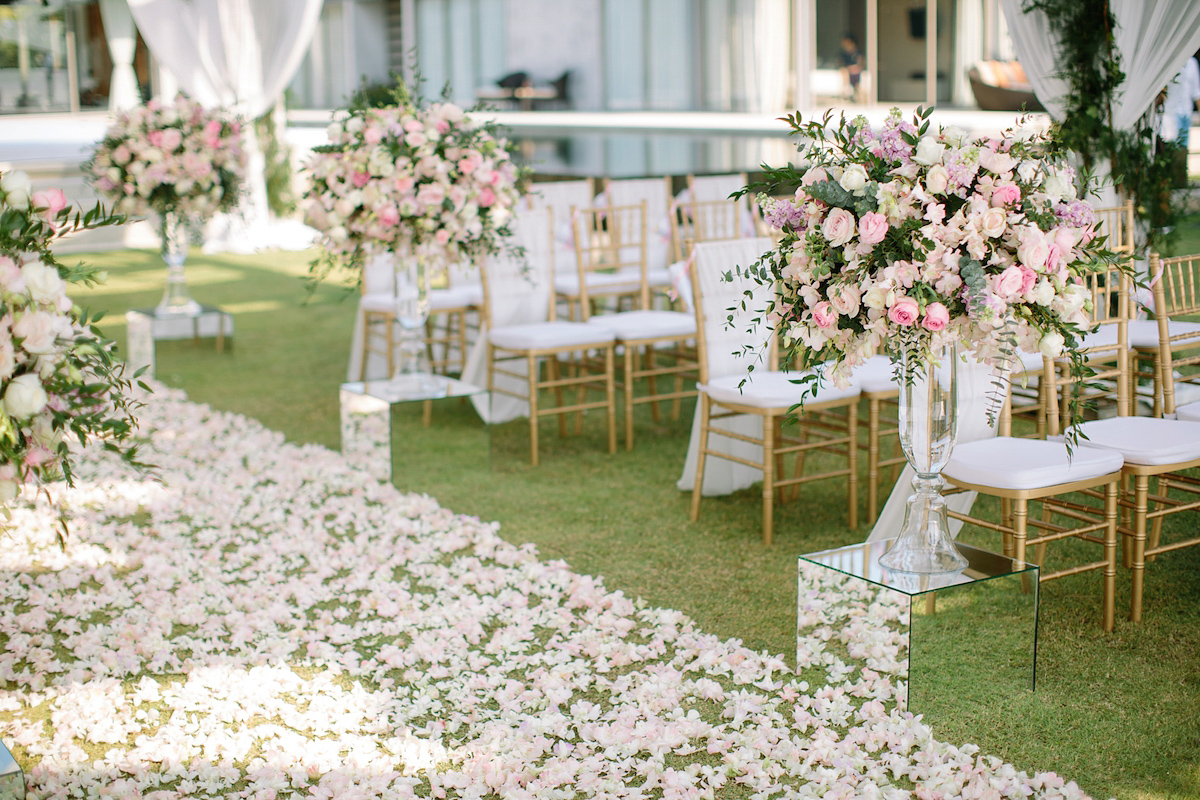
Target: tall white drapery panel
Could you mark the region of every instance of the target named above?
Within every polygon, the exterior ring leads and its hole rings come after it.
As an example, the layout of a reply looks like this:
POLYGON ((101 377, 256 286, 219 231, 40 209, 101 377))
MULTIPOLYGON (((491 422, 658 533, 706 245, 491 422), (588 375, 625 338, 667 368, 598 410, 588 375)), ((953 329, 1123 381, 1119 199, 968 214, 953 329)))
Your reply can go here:
MULTIPOLYGON (((1148 109, 1160 90, 1179 72, 1185 62, 1200 46, 1200 4, 1192 0, 1113 0, 1111 7, 1116 21, 1115 42, 1126 77, 1118 92, 1113 113, 1113 123, 1117 129, 1130 130, 1148 109)), ((1067 83, 1056 74, 1060 69, 1057 41, 1043 12, 1025 13, 1022 9, 1025 0, 1000 0, 1017 57, 1022 64, 1039 99, 1054 118, 1062 119, 1067 83)))
MULTIPOLYGON (((316 30, 323 0, 290 0, 286 4, 273 0, 130 0, 130 10, 151 52, 184 91, 206 107, 226 107, 250 121, 266 112, 276 101, 298 68, 316 30)), ((276 244, 265 230, 269 221, 264 173, 266 163, 251 126, 247 125, 247 198, 242 207, 243 224, 227 220, 216 249, 252 250, 261 245, 276 244)))
POLYGON ((133 65, 136 47, 136 31, 128 3, 124 0, 100 0, 100 11, 112 63, 112 72, 109 91, 109 111, 120 111, 138 106, 141 101, 136 75, 133 65))

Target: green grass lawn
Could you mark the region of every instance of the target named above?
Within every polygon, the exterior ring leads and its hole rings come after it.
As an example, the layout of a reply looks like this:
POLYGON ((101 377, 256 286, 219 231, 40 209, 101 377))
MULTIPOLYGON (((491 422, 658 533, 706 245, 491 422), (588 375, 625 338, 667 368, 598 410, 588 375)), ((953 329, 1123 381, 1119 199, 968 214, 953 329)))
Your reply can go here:
MULTIPOLYGON (((703 501, 699 523, 688 522, 689 494, 676 489, 689 434, 692 404, 677 421, 652 422, 647 406, 638 407, 635 451, 606 455, 596 414, 589 418, 585 437, 560 440, 552 423, 543 428, 542 467, 529 468, 525 421, 487 430, 466 403, 447 401, 436 406, 432 428, 421 427, 419 407, 396 409, 393 422, 394 482, 403 490, 427 493, 454 511, 502 523, 501 535, 515 543, 532 542, 546 559, 564 559, 578 572, 602 575, 609 588, 687 613, 713 634, 740 639, 749 647, 795 657, 796 556, 861 540, 871 530, 866 521, 854 530, 845 526, 844 482, 809 484, 796 501, 777 509, 774 546, 761 545, 761 498, 756 490, 703 501)), ((1100 798, 1200 798, 1200 547, 1161 556, 1146 571, 1145 622, 1128 624, 1128 573, 1118 573, 1118 629, 1107 635, 1099 628, 1100 574, 1092 573, 1043 584, 1037 691, 994 691, 993 702, 940 712, 931 721, 939 739, 961 744, 971 742, 1025 770, 1054 770, 1100 798)), ((158 379, 186 390, 193 400, 254 417, 293 440, 338 448, 338 385, 344 380, 355 308, 354 297, 338 286, 322 286, 310 299, 302 282, 310 253, 211 257, 193 250, 187 270, 194 297, 234 313, 236 330, 230 352, 217 354, 211 340, 158 343, 158 379)), ((109 311, 105 332, 124 345, 124 310, 156 304, 164 271, 156 252, 128 251, 82 256, 110 272, 108 284, 77 298, 82 305, 109 311)), ((1189 217, 1177 252, 1200 252, 1200 216, 1189 217)), ((1199 525, 1195 514, 1177 517, 1168 535, 1181 536, 1199 525)), ((965 532, 963 539, 995 550, 999 544, 988 534, 965 532)), ((1052 558, 1070 558, 1070 543, 1052 549, 1052 558)), ((865 491, 860 491, 860 519, 865 518, 865 491)))

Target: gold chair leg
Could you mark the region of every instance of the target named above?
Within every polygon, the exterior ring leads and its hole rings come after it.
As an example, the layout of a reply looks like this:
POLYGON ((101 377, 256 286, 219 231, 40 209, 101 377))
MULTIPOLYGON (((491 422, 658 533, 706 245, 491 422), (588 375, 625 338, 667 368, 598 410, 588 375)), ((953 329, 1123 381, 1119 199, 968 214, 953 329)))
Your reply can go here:
POLYGON ((847 444, 848 460, 848 524, 851 529, 858 528, 858 511, 857 506, 858 498, 857 489, 858 485, 857 462, 857 428, 858 422, 856 405, 854 406, 847 406, 846 411, 848 419, 848 440, 847 444))
POLYGON ((1131 562, 1132 580, 1130 620, 1134 622, 1140 622, 1142 618, 1145 562, 1147 498, 1148 494, 1149 476, 1137 475, 1135 479, 1134 500, 1134 536, 1131 562))
MULTIPOLYGON (((1159 546, 1161 538, 1161 534, 1164 517, 1160 515, 1155 517, 1150 523, 1147 538, 1147 548, 1153 550, 1159 546)), ((1168 480, 1160 475, 1157 482, 1157 495, 1165 497, 1168 490, 1168 480)), ((1160 511, 1167 505, 1162 501, 1156 503, 1155 510, 1160 511)), ((1153 563, 1156 559, 1156 555, 1150 555, 1145 558, 1146 563, 1153 563)))
POLYGON ((538 466, 539 462, 538 448, 539 450, 538 432, 539 410, 538 405, 539 383, 537 376, 537 359, 531 352, 527 357, 529 395, 531 458, 532 466, 538 466))
POLYGON ((609 454, 615 454, 617 449, 615 410, 615 345, 610 344, 605 350, 605 369, 606 411, 608 430, 608 450, 609 454))
MULTIPOLYGON (((657 354, 655 348, 651 345, 646 345, 643 355, 643 368, 650 373, 647 377, 648 383, 648 396, 652 397, 657 395, 657 377, 653 374, 653 370, 657 368, 656 358, 657 354)), ((654 401, 650 403, 651 407, 652 420, 657 424, 661 422, 659 403, 661 401, 654 401)))
MULTIPOLYGON (((548 360, 547 370, 551 381, 556 382, 561 379, 561 369, 557 355, 552 355, 548 360)), ((558 419, 560 438, 566 438, 567 434, 567 422, 565 413, 556 415, 558 419)), ((563 407, 563 391, 561 386, 557 385, 554 388, 555 400, 558 408, 563 407)))
MULTIPOLYGON (((623 372, 624 378, 623 385, 624 408, 623 408, 625 432, 625 449, 630 452, 633 448, 634 423, 633 402, 634 395, 633 378, 634 366, 636 357, 633 348, 627 344, 624 348, 623 372)), ((656 403, 650 403, 657 411, 656 403)))
POLYGON ((1102 623, 1105 632, 1110 632, 1114 629, 1115 615, 1115 587, 1117 555, 1117 514, 1119 489, 1118 482, 1114 481, 1105 487, 1105 529, 1104 552, 1105 565, 1102 572, 1103 592, 1103 602, 1102 623))
POLYGON ((699 511, 706 461, 711 409, 709 399, 706 394, 700 394, 697 399, 700 404, 700 420, 698 446, 697 450, 693 493, 689 513, 690 520, 694 522, 698 520, 699 511))

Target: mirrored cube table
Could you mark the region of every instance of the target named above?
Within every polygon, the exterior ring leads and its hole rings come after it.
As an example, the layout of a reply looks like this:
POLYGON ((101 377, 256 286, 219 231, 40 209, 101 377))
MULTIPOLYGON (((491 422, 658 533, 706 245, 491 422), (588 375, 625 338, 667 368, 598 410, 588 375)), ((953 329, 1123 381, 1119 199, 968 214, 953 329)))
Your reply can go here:
POLYGON ((0 800, 23 800, 26 796, 26 788, 23 772, 5 745, 0 742, 0 800))
POLYGON ((348 461, 382 481, 390 481, 392 476, 391 408, 399 404, 424 403, 430 401, 486 395, 486 389, 452 378, 435 375, 429 389, 418 389, 391 381, 374 381, 345 383, 341 385, 339 395, 342 452, 348 461))
POLYGON ((153 376, 156 368, 155 341, 168 340, 214 338, 217 352, 223 352, 227 341, 233 334, 233 315, 215 306, 201 305, 196 313, 179 312, 171 313, 160 313, 156 308, 136 309, 126 312, 127 334, 127 349, 126 360, 131 371, 147 366, 146 375, 153 376))
POLYGON ((929 715, 952 714, 964 704, 996 705, 1012 692, 1035 689, 1038 612, 1038 566, 1030 564, 1019 565, 1008 557, 960 543, 956 546, 969 562, 963 572, 930 576, 896 572, 882 568, 877 560, 892 542, 885 539, 800 556, 798 575, 797 667, 799 672, 841 660, 851 668, 891 673, 908 686, 899 696, 909 711, 929 715))

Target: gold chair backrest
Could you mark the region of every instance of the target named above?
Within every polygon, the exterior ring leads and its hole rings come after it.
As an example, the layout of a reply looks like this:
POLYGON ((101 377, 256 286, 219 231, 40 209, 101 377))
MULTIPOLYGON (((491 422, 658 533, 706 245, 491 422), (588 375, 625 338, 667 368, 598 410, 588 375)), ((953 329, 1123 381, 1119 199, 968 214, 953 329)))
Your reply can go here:
POLYGON ((572 209, 572 226, 576 251, 580 284, 580 299, 584 320, 588 316, 591 296, 603 294, 590 287, 592 273, 610 273, 626 271, 638 282, 637 302, 640 309, 650 309, 650 295, 647 272, 647 218, 645 201, 634 205, 581 208, 572 209))
POLYGON ((1132 255, 1135 251, 1135 220, 1132 200, 1120 206, 1094 208, 1093 212, 1097 221, 1097 234, 1107 236, 1107 246, 1111 251, 1132 255))
POLYGON ((1084 363, 1094 371, 1090 375, 1073 377, 1066 372, 1066 359, 1044 358, 1043 379, 1047 384, 1049 398, 1060 397, 1060 403, 1047 402, 1047 431, 1050 436, 1062 433, 1062 420, 1072 396, 1077 403, 1107 398, 1115 399, 1117 415, 1124 416, 1130 415, 1132 401, 1128 328, 1132 306, 1132 279, 1126 271, 1114 270, 1086 276, 1085 282, 1098 304, 1092 316, 1098 328, 1090 337, 1091 345, 1080 349, 1084 363))
POLYGON ((1149 259, 1149 272, 1153 286, 1155 315, 1158 323, 1159 343, 1159 356, 1164 414, 1174 414, 1176 405, 1174 370, 1200 364, 1200 332, 1185 330, 1171 333, 1169 319, 1200 314, 1200 254, 1162 258, 1156 253, 1151 253, 1149 259))
POLYGON ((742 223, 745 216, 746 204, 744 198, 709 201, 676 201, 673 205, 670 218, 672 238, 675 247, 674 260, 681 261, 689 258, 696 243, 742 238, 742 223))

